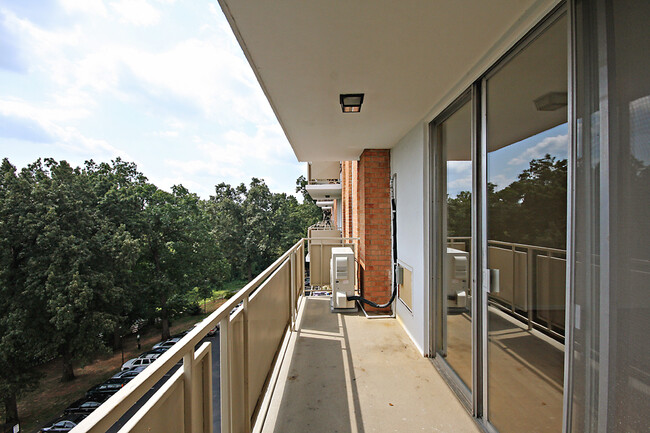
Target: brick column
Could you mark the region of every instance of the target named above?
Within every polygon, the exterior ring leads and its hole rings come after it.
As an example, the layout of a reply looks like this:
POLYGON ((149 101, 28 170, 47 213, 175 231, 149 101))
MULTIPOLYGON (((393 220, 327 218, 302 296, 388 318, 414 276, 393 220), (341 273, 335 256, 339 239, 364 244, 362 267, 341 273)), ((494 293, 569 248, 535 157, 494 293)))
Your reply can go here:
POLYGON ((353 219, 354 215, 353 206, 353 166, 356 166, 357 162, 355 161, 342 161, 342 197, 341 201, 342 209, 342 219, 343 237, 353 237, 353 219))
MULTIPOLYGON (((358 235, 361 239, 359 247, 359 255, 361 290, 362 294, 365 298, 377 303, 385 303, 390 299, 391 291, 391 231, 390 198, 390 151, 381 149, 366 149, 362 154, 358 163, 358 180, 357 184, 358 204, 358 235)), ((367 311, 376 309, 364 305, 367 311)))

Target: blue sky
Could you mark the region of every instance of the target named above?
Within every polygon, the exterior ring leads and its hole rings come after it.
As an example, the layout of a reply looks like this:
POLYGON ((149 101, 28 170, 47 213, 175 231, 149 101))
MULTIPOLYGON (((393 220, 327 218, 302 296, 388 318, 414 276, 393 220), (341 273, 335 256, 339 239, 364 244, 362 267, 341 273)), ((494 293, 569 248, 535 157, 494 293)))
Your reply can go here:
MULTIPOLYGON (((520 173, 529 168, 531 160, 543 158, 547 153, 559 160, 568 159, 568 124, 565 123, 492 152, 488 156, 488 181, 496 184, 496 190, 501 190, 517 180, 520 173)), ((448 161, 448 179, 447 192, 450 197, 456 197, 460 191, 470 191, 472 184, 471 161, 448 161)))
POLYGON ((296 177, 306 173, 305 164, 298 163, 216 1, 150 0, 3 0, 0 4, 0 148, 13 164, 22 167, 40 157, 51 157, 78 165, 91 158, 97 161, 108 161, 118 156, 133 162, 154 184, 166 189, 180 183, 207 199, 216 183, 247 184, 252 176, 264 178, 272 191, 294 193, 296 177))

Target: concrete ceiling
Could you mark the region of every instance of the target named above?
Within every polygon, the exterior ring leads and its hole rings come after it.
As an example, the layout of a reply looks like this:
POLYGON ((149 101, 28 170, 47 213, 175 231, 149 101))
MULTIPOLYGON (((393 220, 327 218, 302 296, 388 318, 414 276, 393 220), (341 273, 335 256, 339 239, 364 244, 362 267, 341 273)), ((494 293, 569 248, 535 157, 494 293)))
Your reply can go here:
MULTIPOLYGON (((566 94, 568 88, 567 77, 567 16, 562 16, 544 32, 532 41, 515 56, 506 63, 487 80, 487 143, 489 152, 497 150, 561 124, 567 122, 567 105, 550 111, 541 111, 537 109, 534 100, 546 94, 556 92, 566 94)), ((471 103, 467 102, 442 123, 442 138, 447 147, 447 160, 467 161, 471 159, 471 103)))
POLYGON ((536 0, 445 0, 218 0, 300 161, 332 161, 356 159, 365 148, 391 148, 440 101, 534 4, 536 0), (360 114, 342 114, 339 102, 340 93, 366 93, 360 114))

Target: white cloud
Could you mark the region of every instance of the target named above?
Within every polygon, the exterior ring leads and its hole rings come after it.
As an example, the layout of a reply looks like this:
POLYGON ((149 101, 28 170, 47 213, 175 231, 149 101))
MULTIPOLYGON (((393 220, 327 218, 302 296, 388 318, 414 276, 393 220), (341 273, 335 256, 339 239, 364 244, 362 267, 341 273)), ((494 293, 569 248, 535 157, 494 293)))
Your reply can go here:
POLYGON ((510 176, 504 174, 500 174, 492 176, 487 181, 496 185, 495 190, 498 191, 508 186, 517 180, 517 176, 510 176))
POLYGON ((447 161, 447 171, 455 173, 471 173, 472 161, 447 161))
POLYGON ((465 177, 453 179, 447 185, 449 191, 454 190, 471 191, 472 187, 472 176, 470 175, 465 177))
POLYGON ((82 158, 113 158, 120 156, 126 159, 130 159, 128 153, 111 145, 106 141, 85 136, 76 128, 65 124, 78 117, 80 113, 76 110, 63 110, 53 107, 34 105, 22 100, 0 100, 0 115, 7 116, 37 125, 52 144, 75 154, 82 158))
POLYGON ((64 9, 68 12, 80 12, 93 15, 106 16, 107 12, 103 0, 59 0, 64 9))
POLYGON ((42 57, 47 58, 60 51, 63 46, 77 46, 82 36, 78 26, 55 31, 46 30, 36 25, 30 21, 19 17, 10 11, 2 9, 2 14, 4 18, 4 24, 9 31, 24 44, 23 49, 34 52, 42 57))
POLYGON ((120 156, 132 160, 127 153, 118 148, 121 143, 129 143, 131 153, 144 159, 137 162, 141 170, 161 187, 182 183, 191 189, 195 186, 202 190, 224 180, 230 183, 248 182, 252 176, 263 177, 273 189, 293 189, 293 180, 306 168, 298 165, 272 110, 217 4, 213 0, 190 7, 173 0, 58 0, 64 13, 54 10, 46 27, 0 5, 0 17, 12 43, 28 62, 24 74, 33 85, 24 93, 21 89, 22 83, 7 82, 0 96, 0 113, 15 134, 24 131, 30 132, 32 139, 60 149, 83 158, 105 159, 120 156), (167 21, 168 12, 175 23, 173 37, 160 37, 161 27, 143 28, 117 25, 119 19, 141 27, 167 21), (165 156, 156 151, 153 159, 161 162, 156 166, 144 156, 156 143, 171 153, 165 156), (54 18, 65 16, 64 24, 54 18))
POLYGON ((42 123, 54 122, 52 123, 64 122, 85 117, 87 112, 77 107, 68 108, 57 105, 52 105, 45 103, 34 104, 20 99, 0 99, 0 113, 4 114, 33 119, 42 123))
POLYGON ((110 3, 111 8, 121 17, 119 21, 137 26, 150 26, 159 22, 161 14, 160 11, 150 4, 145 0, 122 0, 110 3))
POLYGON ((538 159, 542 157, 546 154, 566 154, 568 147, 568 134, 551 137, 547 137, 533 146, 528 148, 522 153, 508 162, 508 165, 518 165, 527 163, 533 159, 538 159))

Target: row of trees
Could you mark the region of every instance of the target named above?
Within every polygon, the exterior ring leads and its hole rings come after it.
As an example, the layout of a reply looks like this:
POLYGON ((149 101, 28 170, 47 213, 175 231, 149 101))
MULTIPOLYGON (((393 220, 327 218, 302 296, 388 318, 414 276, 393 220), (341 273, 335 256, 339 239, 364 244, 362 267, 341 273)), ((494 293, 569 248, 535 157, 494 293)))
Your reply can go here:
MULTIPOLYGON (((564 249, 566 245, 567 179, 567 159, 560 160, 548 154, 542 158, 530 160, 528 168, 518 175, 518 179, 500 190, 496 190, 496 184, 489 182, 487 188, 488 224, 488 239, 509 242, 564 249)), ((471 192, 462 190, 456 197, 447 197, 448 225, 448 236, 471 236, 471 192)))
POLYGON ((252 277, 305 234, 305 229, 319 219, 320 211, 309 199, 300 204, 293 196, 272 193, 263 181, 254 178, 248 187, 242 184, 234 188, 222 183, 208 200, 203 200, 182 186, 174 186, 171 192, 161 190, 147 180, 134 164, 117 159, 110 164, 87 162, 83 168, 74 168, 64 161, 40 160, 19 171, 6 158, 0 167, 0 389, 8 424, 18 420, 16 397, 39 383, 34 367, 59 356, 62 361, 62 381, 74 380, 73 361, 86 361, 99 351, 118 346, 135 319, 160 319, 163 339, 169 337, 169 319, 188 303, 188 293, 198 293, 205 298, 229 280, 252 277))

